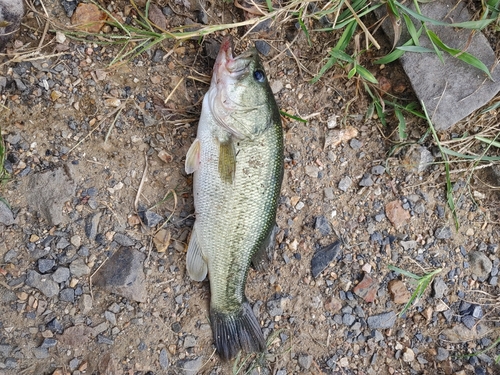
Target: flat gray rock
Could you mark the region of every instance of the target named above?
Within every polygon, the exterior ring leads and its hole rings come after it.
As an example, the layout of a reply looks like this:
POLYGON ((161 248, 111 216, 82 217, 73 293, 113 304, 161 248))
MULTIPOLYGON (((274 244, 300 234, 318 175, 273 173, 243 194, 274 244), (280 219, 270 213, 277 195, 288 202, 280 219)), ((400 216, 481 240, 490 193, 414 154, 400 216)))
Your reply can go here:
POLYGON ((65 202, 71 199, 75 194, 76 185, 70 174, 69 168, 63 167, 51 171, 35 174, 29 178, 26 196, 29 208, 35 210, 52 226, 63 223, 67 220, 63 215, 63 206, 65 202))
POLYGON ((15 222, 14 216, 12 212, 6 204, 1 199, 0 201, 0 224, 3 224, 7 226, 14 224, 15 222))
POLYGON ((312 258, 311 263, 311 273, 314 278, 318 277, 325 268, 336 258, 340 251, 340 240, 336 240, 335 242, 316 251, 312 258))
POLYGON ((49 275, 41 275, 35 271, 29 270, 27 274, 26 283, 27 285, 37 289, 47 297, 52 297, 56 296, 59 292, 59 286, 56 282, 51 279, 49 275))
POLYGON ((145 277, 143 269, 143 263, 146 256, 142 253, 128 247, 123 247, 114 253, 112 257, 108 259, 92 278, 93 285, 97 286, 109 291, 138 302, 145 302, 146 298, 145 277))
MULTIPOLYGON (((500 66, 496 67, 491 73, 493 81, 488 78, 485 73, 443 52, 444 65, 435 53, 418 53, 406 52, 400 59, 403 67, 410 80, 414 90, 419 99, 424 102, 428 113, 434 125, 437 130, 446 130, 471 113, 489 102, 500 90, 500 66)), ((484 63, 490 69, 494 66, 496 59, 495 54, 484 35, 480 32, 476 32, 474 36, 470 38, 471 30, 432 25, 427 23, 428 28, 437 34, 443 43, 452 48, 463 50, 473 55, 484 63)), ((463 1, 458 3, 453 0, 442 0, 419 5, 423 15, 436 20, 449 23, 452 19, 454 23, 470 21, 470 16, 463 1)), ((432 44, 423 31, 419 40, 421 46, 426 48, 433 49, 432 44)), ((387 18, 382 25, 385 32, 393 41, 393 33, 391 23, 387 18)), ((402 33, 398 46, 410 39, 403 21, 402 33)), ((385 7, 381 7, 377 9, 378 16, 384 15, 385 7)), ((413 20, 418 30, 420 23, 413 20)), ((409 8, 414 9, 413 4, 409 8)))

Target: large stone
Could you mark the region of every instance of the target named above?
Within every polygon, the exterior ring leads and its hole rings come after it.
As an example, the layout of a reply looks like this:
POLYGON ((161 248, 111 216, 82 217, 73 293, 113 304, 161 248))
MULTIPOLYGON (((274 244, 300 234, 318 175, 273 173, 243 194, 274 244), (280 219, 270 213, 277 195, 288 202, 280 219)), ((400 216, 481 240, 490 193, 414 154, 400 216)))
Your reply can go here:
POLYGON ((63 215, 63 206, 65 202, 69 200, 74 196, 76 187, 75 182, 70 174, 69 167, 67 168, 60 168, 47 172, 35 174, 29 178, 26 196, 29 208, 36 210, 51 226, 58 225, 66 221, 66 219, 63 215))
POLYGON ((18 30, 21 22, 22 17, 24 13, 23 0, 0 0, 0 27, 0 49, 0 53, 4 50, 7 43, 18 30))
MULTIPOLYGON (((486 74, 474 67, 443 52, 444 65, 435 53, 422 53, 406 52, 400 59, 403 67, 410 80, 414 90, 418 97, 425 105, 432 122, 437 130, 446 130, 475 110, 488 103, 500 90, 500 69, 498 65, 491 73, 493 80, 489 79, 486 74)), ((435 33, 446 46, 468 52, 473 55, 484 63, 488 69, 495 65, 496 57, 485 36, 480 32, 474 32, 468 29, 432 25, 426 22, 427 27, 435 33)), ((470 21, 470 16, 466 8, 466 3, 453 0, 444 0, 419 4, 422 14, 433 19, 448 23, 470 21)), ((425 32, 422 32, 419 41, 420 46, 433 50, 433 47, 425 32)), ((385 32, 393 39, 393 32, 391 24, 388 18, 382 25, 385 32)), ((410 38, 403 21, 402 34, 398 45, 405 43, 410 38)), ((380 18, 385 15, 385 7, 380 7, 377 11, 380 18)), ((418 31, 421 23, 414 20, 418 31)), ((413 5, 407 5, 413 9, 413 5)))
POLYGON ((145 277, 143 269, 143 263, 146 256, 142 253, 128 247, 122 247, 110 258, 105 263, 92 278, 93 285, 100 287, 109 291, 138 302, 145 302, 146 298, 145 277))
POLYGON ((37 289, 41 292, 47 297, 51 297, 56 296, 59 292, 59 285, 54 281, 53 281, 49 275, 41 275, 35 271, 29 270, 27 274, 26 283, 27 285, 37 289))
POLYGON ((0 224, 3 224, 7 226, 11 225, 15 223, 14 215, 10 209, 4 201, 0 199, 0 224))

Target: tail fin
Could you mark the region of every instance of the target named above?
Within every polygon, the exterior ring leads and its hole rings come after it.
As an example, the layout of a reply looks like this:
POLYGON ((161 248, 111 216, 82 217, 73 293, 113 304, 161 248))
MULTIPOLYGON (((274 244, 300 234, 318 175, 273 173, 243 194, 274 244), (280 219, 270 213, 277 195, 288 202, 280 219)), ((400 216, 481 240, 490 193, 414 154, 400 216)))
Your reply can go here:
POLYGON ((260 326, 248 302, 245 301, 242 305, 240 310, 231 313, 218 311, 212 307, 210 310, 210 318, 214 340, 217 351, 222 359, 227 361, 233 358, 242 350, 248 353, 253 352, 262 352, 265 348, 265 340, 260 326))

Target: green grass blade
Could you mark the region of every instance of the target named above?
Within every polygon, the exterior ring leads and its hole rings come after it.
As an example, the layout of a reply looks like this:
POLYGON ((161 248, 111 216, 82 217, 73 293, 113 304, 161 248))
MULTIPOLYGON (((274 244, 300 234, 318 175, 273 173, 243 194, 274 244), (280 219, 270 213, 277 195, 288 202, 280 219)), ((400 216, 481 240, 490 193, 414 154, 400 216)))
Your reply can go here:
POLYGON ((399 50, 407 52, 426 53, 434 53, 435 51, 424 47, 418 46, 402 46, 400 47, 395 47, 399 50))
POLYGON ((435 20, 418 13, 398 2, 396 2, 396 5, 405 12, 418 20, 422 22, 426 22, 435 25, 442 26, 463 28, 470 29, 482 29, 495 20, 493 19, 482 20, 476 21, 470 21, 458 23, 447 23, 440 21, 435 20))
POLYGON ((377 80, 370 71, 363 67, 364 66, 357 65, 356 67, 356 71, 361 77, 370 82, 375 84, 379 84, 377 80))
POLYGON ((280 110, 280 114, 283 116, 288 117, 292 119, 303 123, 307 123, 307 120, 301 118, 297 116, 292 115, 284 111, 280 110))
POLYGON ((454 57, 466 63, 479 69, 488 75, 488 76, 492 81, 493 79, 488 69, 483 62, 482 62, 474 56, 466 52, 464 52, 458 49, 452 48, 448 46, 440 40, 438 36, 432 31, 428 29, 427 33, 433 44, 437 45, 440 48, 454 57))
POLYGON ((352 68, 349 72, 347 76, 348 79, 350 79, 355 75, 357 71, 356 66, 352 68))
POLYGON ((479 136, 475 136, 475 140, 476 139, 482 142, 486 143, 490 146, 494 146, 495 147, 500 148, 500 142, 497 141, 493 139, 493 140, 491 139, 479 136))
POLYGON ((336 48, 334 48, 330 51, 330 55, 333 56, 338 59, 341 60, 351 63, 355 63, 355 60, 349 55, 343 51, 340 50, 336 48))
POLYGON ((412 39, 415 46, 419 46, 419 38, 421 31, 421 27, 418 33, 413 23, 410 18, 407 14, 403 13, 403 18, 404 18, 407 29, 412 39))
POLYGON ((411 278, 418 280, 421 277, 417 275, 405 270, 398 267, 392 265, 388 265, 389 270, 394 271, 411 278))
POLYGON ((302 15, 303 15, 304 8, 301 8, 298 15, 297 19, 301 29, 304 33, 305 35, 309 46, 311 47, 312 45, 310 38, 310 36, 306 26, 305 25, 302 15))
POLYGON ((453 150, 449 149, 445 147, 442 147, 442 151, 446 154, 452 156, 463 159, 481 161, 491 161, 496 162, 500 161, 500 156, 498 157, 482 156, 466 155, 468 154, 459 153, 453 150))
POLYGON ((406 140, 407 136, 408 136, 406 124, 403 113, 402 112, 399 108, 395 108, 395 112, 396 116, 398 119, 398 127, 399 139, 402 140, 406 140))

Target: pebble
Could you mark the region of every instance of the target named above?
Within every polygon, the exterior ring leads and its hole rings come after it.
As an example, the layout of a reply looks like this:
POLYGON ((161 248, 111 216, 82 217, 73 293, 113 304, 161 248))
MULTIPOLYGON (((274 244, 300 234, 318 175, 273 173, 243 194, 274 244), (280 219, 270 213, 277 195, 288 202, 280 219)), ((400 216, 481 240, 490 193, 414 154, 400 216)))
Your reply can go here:
POLYGON ((39 347, 40 348, 33 348, 32 351, 33 355, 38 359, 43 359, 48 358, 49 354, 48 349, 39 347))
POLYGON ((352 179, 348 176, 344 176, 340 181, 338 185, 338 188, 343 191, 346 192, 352 184, 352 179))
POLYGON ((449 358, 449 351, 441 347, 438 347, 437 350, 436 360, 439 362, 441 362, 449 358))
POLYGON ((357 139, 356 138, 352 138, 354 139, 351 139, 349 144, 351 148, 356 150, 360 149, 363 145, 363 143, 357 139))
POLYGON ((15 223, 14 215, 10 209, 7 205, 3 200, 0 200, 0 224, 5 224, 3 225, 9 226, 15 223))
POLYGON ((54 333, 61 334, 63 333, 64 329, 64 328, 57 318, 54 318, 48 322, 46 326, 48 330, 49 330, 54 333))
POLYGON ((162 348, 159 355, 159 361, 160 365, 163 370, 167 370, 169 366, 169 362, 168 355, 166 348, 162 348))
POLYGON ((81 244, 81 237, 77 235, 75 235, 70 238, 70 243, 77 248, 79 248, 81 244))
POLYGON ((102 213, 101 212, 97 212, 88 215, 85 220, 85 233, 87 237, 91 240, 95 240, 97 235, 98 227, 102 213))
POLYGON ((364 299, 365 302, 370 303, 374 301, 377 293, 378 285, 377 281, 371 277, 368 273, 364 273, 363 279, 357 284, 353 290, 355 294, 364 299))
POLYGON ((385 173, 385 167, 380 165, 378 166, 376 166, 372 167, 371 172, 374 175, 381 175, 385 173))
POLYGON ((387 312, 371 316, 367 318, 367 323, 369 328, 372 329, 387 329, 393 327, 396 321, 397 316, 396 316, 395 312, 391 311, 387 312))
POLYGON ((330 200, 334 199, 334 193, 333 188, 329 187, 328 187, 324 189, 324 195, 325 199, 330 200))
POLYGON ((28 270, 26 280, 26 285, 30 286, 37 289, 41 292, 47 297, 52 297, 56 296, 59 292, 59 286, 54 280, 50 279, 48 275, 41 275, 33 270, 28 270))
POLYGON ((418 247, 418 242, 416 241, 400 241, 400 243, 404 250, 406 251, 410 250, 415 249, 418 247))
POLYGON ((472 330, 475 324, 476 324, 476 320, 470 315, 464 315, 466 316, 462 316, 461 319, 462 322, 468 329, 472 330))
POLYGON ((92 297, 88 294, 83 294, 79 301, 80 305, 80 309, 82 310, 82 314, 86 314, 92 311, 93 301, 92 302, 92 297))
POLYGON ((493 266, 492 262, 483 252, 473 251, 468 254, 469 263, 470 263, 471 272, 475 275, 482 281, 483 281, 487 278, 491 271, 493 266))
POLYGON ((413 362, 415 359, 415 355, 414 351, 410 348, 407 347, 403 352, 403 358, 402 356, 403 361, 409 363, 409 362, 413 362))
POLYGON ((46 349, 53 347, 57 345, 57 340, 53 338, 45 338, 42 343, 40 347, 43 348, 48 348, 46 349))
POLYGON ((145 225, 152 228, 159 224, 163 219, 163 217, 150 210, 147 210, 147 211, 139 213, 143 220, 145 225))
POLYGON ((328 236, 331 232, 331 227, 327 219, 323 216, 317 216, 315 220, 315 229, 320 231, 319 232, 324 236, 328 236))
POLYGON ((85 263, 84 259, 79 258, 75 260, 70 264, 70 272, 73 277, 79 277, 90 274, 90 269, 85 263))
POLYGON ((104 312, 104 316, 107 321, 114 326, 116 326, 117 322, 116 319, 116 315, 112 312, 107 310, 107 311, 104 312))
POLYGON ((306 166, 305 167, 305 172, 309 177, 316 178, 318 177, 319 169, 317 166, 312 165, 308 165, 306 166))
POLYGON ((193 375, 197 374, 199 370, 202 367, 204 360, 202 356, 196 358, 183 360, 178 362, 178 368, 182 370, 182 374, 187 375, 193 375))
POLYGON ((75 290, 71 288, 66 288, 62 290, 61 291, 59 295, 59 299, 66 302, 74 303, 75 299, 75 290))
POLYGON ((268 301, 266 305, 268 313, 273 317, 277 316, 281 316, 283 313, 283 308, 282 299, 281 298, 268 301))
POLYGON ((43 274, 48 272, 52 270, 52 269, 55 265, 55 261, 52 259, 48 259, 40 258, 42 259, 38 259, 37 266, 38 264, 38 270, 43 274))
POLYGON ((115 233, 114 237, 113 238, 114 241, 123 246, 131 246, 135 245, 135 241, 129 237, 121 233, 115 233))
POLYGON ((410 300, 411 296, 411 294, 406 287, 406 286, 401 280, 393 279, 395 280, 391 280, 388 284, 388 287, 391 298, 395 304, 405 304, 410 300))
POLYGON ((143 268, 143 263, 146 256, 142 253, 129 247, 122 247, 116 251, 96 273, 93 278, 93 284, 104 289, 135 301, 140 302, 146 302, 146 297, 145 276, 143 268))
POLYGON ((58 283, 62 283, 66 282, 69 278, 70 276, 70 272, 69 268, 65 267, 58 267, 52 275, 52 279, 56 282, 58 283))
POLYGON ((397 229, 405 225, 409 221, 411 217, 408 211, 403 209, 402 205, 400 200, 395 200, 390 202, 385 205, 385 213, 387 217, 393 226, 397 229))
POLYGON ((56 247, 56 248, 60 250, 64 249, 70 245, 70 242, 64 237, 63 237, 57 242, 56 247))
POLYGON ((373 185, 374 183, 370 174, 365 174, 361 180, 360 179, 359 185, 363 187, 369 187, 373 185))
POLYGON ((347 314, 343 314, 342 319, 342 323, 347 326, 349 327, 355 322, 356 318, 354 315, 346 313, 347 314))
POLYGON ((432 284, 433 290, 433 297, 436 298, 443 298, 445 294, 448 290, 448 287, 444 281, 440 276, 433 281, 433 286, 432 284))
POLYGON ((197 342, 196 338, 195 337, 191 335, 188 335, 184 338, 183 347, 187 349, 187 348, 191 348, 196 346, 197 342))
POLYGON ((302 354, 298 356, 298 362, 301 368, 307 370, 311 367, 313 359, 313 356, 311 355, 306 354, 302 354))
POLYGON ((311 260, 311 273, 314 278, 317 278, 339 254, 341 249, 339 239, 332 244, 322 248, 315 252, 311 260))
POLYGON ((435 231, 434 235, 436 238, 437 239, 448 239, 452 237, 452 232, 450 227, 445 226, 443 227, 438 227, 435 231))

